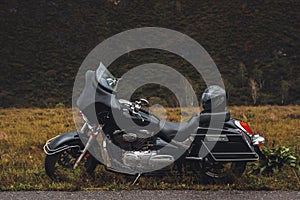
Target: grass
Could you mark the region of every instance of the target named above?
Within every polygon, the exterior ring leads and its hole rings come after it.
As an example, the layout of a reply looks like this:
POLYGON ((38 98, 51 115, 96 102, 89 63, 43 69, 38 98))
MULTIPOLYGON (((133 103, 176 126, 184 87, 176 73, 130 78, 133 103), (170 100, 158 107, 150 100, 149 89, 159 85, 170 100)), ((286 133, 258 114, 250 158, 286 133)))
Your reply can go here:
MULTIPOLYGON (((65 182, 61 183, 50 180, 44 172, 44 163, 45 155, 42 149, 45 141, 59 134, 75 129, 71 108, 40 109, 36 108, 30 109, 11 109, 0 109, 0 191, 25 190, 84 190, 101 189, 106 190, 129 189, 187 189, 210 190, 222 189, 259 190, 300 190, 299 180, 293 170, 289 166, 284 167, 282 172, 268 176, 250 174, 251 164, 248 164, 247 171, 241 178, 235 180, 229 184, 220 183, 210 184, 203 184, 198 182, 191 177, 184 177, 180 179, 174 177, 168 176, 160 178, 156 177, 141 177, 138 184, 134 186, 130 185, 134 178, 109 172, 104 171, 102 166, 97 166, 95 177, 89 177, 84 174, 78 175, 74 182, 65 182)), ((241 119, 247 121, 255 132, 260 134, 265 137, 267 141, 265 147, 271 148, 283 145, 289 147, 294 155, 299 158, 300 154, 300 106, 272 106, 250 107, 243 106, 241 107, 230 107, 232 117, 241 119)), ((167 110, 167 119, 173 121, 180 121, 180 109, 171 108, 167 110)), ((183 116, 182 120, 186 120, 191 110, 187 109, 181 113, 183 116)))

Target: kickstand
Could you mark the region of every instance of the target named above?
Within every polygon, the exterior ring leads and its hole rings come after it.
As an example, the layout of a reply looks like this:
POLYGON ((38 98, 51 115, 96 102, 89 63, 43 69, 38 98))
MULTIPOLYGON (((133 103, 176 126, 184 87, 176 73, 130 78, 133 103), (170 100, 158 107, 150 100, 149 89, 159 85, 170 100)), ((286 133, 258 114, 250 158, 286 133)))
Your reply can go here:
POLYGON ((135 185, 136 181, 137 182, 141 175, 141 173, 137 173, 139 174, 137 176, 132 184, 133 185, 135 185))

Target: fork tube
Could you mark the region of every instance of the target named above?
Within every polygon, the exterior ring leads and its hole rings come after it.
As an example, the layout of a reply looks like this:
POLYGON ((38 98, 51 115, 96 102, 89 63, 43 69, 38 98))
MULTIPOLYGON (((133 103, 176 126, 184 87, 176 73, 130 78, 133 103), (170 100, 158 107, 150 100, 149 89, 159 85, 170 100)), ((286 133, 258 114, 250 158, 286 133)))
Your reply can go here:
POLYGON ((74 165, 73 169, 75 169, 78 165, 78 164, 82 159, 85 154, 90 146, 93 138, 95 136, 91 135, 90 134, 88 141, 85 146, 85 147, 82 152, 81 154, 74 165))
POLYGON ((80 132, 83 133, 84 133, 84 132, 87 127, 87 123, 84 123, 84 124, 81 129, 80 132))

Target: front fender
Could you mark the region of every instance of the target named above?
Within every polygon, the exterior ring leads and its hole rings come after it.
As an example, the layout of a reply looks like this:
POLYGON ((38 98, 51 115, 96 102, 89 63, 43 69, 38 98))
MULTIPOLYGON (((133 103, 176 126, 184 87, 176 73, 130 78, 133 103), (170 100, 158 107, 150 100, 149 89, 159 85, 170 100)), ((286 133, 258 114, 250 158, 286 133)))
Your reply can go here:
POLYGON ((82 146, 82 143, 80 139, 77 131, 71 131, 57 136, 47 141, 43 148, 45 153, 48 155, 52 155, 57 153, 68 148, 75 147, 81 148, 79 147, 82 146), (74 140, 74 144, 70 145, 67 145, 67 143, 73 142, 74 140), (75 142, 76 141, 78 142, 75 142))

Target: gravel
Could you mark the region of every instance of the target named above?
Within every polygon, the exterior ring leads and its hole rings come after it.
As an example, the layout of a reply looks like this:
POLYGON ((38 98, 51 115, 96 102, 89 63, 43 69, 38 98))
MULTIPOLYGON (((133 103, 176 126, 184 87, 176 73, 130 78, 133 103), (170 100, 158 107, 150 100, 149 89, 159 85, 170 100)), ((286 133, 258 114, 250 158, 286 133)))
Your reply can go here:
POLYGON ((180 199, 187 200, 193 199, 226 200, 253 199, 257 200, 262 199, 279 200, 277 199, 284 200, 284 199, 291 200, 300 200, 300 191, 235 191, 237 190, 229 191, 224 190, 214 191, 206 191, 184 190, 134 190, 128 191, 122 190, 120 191, 83 191, 69 192, 47 191, 31 191, 9 192, 0 192, 0 199, 21 199, 19 200, 28 199, 69 199, 92 200, 96 199, 119 200, 136 200, 140 199, 145 200, 169 200, 180 199))

